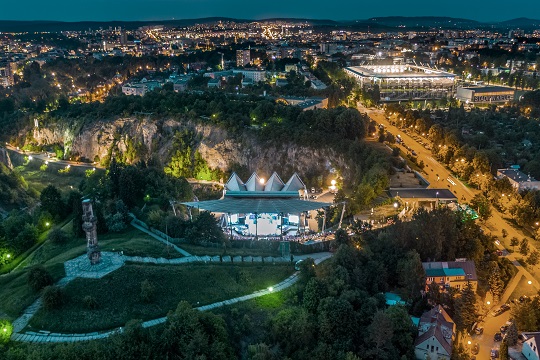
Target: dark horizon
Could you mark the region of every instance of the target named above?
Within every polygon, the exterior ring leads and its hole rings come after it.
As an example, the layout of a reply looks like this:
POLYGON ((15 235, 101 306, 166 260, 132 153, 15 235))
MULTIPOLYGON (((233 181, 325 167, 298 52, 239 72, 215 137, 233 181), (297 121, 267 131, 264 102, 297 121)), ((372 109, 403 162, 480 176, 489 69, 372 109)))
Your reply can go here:
POLYGON ((2 19, 0 21, 51 21, 74 22, 154 21, 182 20, 217 17, 252 20, 259 20, 271 18, 296 18, 316 20, 350 21, 363 20, 376 17, 398 16, 409 17, 447 17, 468 19, 486 23, 499 22, 524 17, 533 14, 540 14, 540 2, 529 1, 525 12, 523 7, 509 7, 501 0, 495 0, 488 9, 480 3, 472 3, 461 0, 454 4, 451 9, 433 4, 428 7, 395 0, 389 0, 384 3, 360 4, 353 0, 344 0, 337 6, 331 6, 320 0, 291 2, 283 0, 277 0, 272 3, 272 10, 268 10, 268 6, 259 6, 240 0, 231 0, 226 3, 218 0, 115 0, 111 1, 101 0, 90 0, 84 3, 74 2, 70 0, 52 0, 46 3, 36 0, 27 0, 23 12, 19 3, 9 2, 3 6, 3 15, 9 14, 8 18, 2 19))

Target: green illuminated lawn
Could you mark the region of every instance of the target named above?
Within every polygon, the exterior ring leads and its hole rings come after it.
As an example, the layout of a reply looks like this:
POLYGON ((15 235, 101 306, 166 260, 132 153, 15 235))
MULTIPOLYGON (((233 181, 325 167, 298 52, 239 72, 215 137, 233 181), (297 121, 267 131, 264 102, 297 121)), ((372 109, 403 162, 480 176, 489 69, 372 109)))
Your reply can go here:
POLYGON ((164 316, 171 310, 175 309, 179 301, 186 300, 194 306, 208 304, 244 295, 276 284, 290 276, 295 271, 291 265, 253 265, 249 264, 227 265, 186 264, 177 266, 165 265, 127 265, 101 279, 76 279, 65 287, 66 303, 61 309, 48 312, 42 309, 31 319, 30 327, 58 332, 89 332, 123 326, 129 319, 140 319, 147 320, 164 316), (146 279, 156 288, 152 302, 146 303, 141 299, 141 283, 146 279), (86 309, 83 304, 84 296, 94 296, 100 306, 94 310, 86 309))

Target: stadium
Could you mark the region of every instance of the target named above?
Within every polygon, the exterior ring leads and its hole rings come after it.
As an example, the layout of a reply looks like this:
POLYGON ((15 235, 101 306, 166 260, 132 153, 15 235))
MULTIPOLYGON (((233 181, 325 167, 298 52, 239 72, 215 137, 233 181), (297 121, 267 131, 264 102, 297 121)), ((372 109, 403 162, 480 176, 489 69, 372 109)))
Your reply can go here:
POLYGON ((453 96, 455 91, 455 75, 444 71, 415 65, 364 65, 360 66, 354 66, 345 68, 346 74, 352 77, 359 83, 363 90, 373 90, 377 84, 380 92, 380 101, 385 102, 420 100, 434 100, 453 96))

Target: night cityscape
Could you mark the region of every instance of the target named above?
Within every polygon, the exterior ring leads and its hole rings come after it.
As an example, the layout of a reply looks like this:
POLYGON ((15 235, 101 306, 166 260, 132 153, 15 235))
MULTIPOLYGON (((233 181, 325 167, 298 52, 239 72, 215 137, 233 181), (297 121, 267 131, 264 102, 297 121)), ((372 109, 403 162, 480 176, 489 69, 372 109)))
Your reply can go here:
POLYGON ((74 3, 65 1, 8 3, 0 17, 0 360, 126 359, 367 360, 540 360, 540 19, 540 3, 437 4, 425 7, 394 1, 382 4, 300 2, 255 4, 238 1, 147 0, 74 3))

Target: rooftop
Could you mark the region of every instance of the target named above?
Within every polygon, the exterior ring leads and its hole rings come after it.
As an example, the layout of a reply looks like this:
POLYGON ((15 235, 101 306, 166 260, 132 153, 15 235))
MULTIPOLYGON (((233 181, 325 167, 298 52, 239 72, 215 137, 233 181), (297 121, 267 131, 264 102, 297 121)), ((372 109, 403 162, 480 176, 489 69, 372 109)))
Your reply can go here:
POLYGON ((414 65, 364 65, 360 66, 356 66, 348 67, 345 69, 354 74, 366 77, 389 78, 416 78, 420 77, 427 78, 453 78, 457 75, 436 69, 414 65))
POLYGON ((473 261, 461 259, 455 261, 439 262, 423 262, 422 265, 425 271, 426 271, 426 275, 433 274, 428 276, 443 276, 443 274, 450 274, 450 276, 466 275, 468 280, 477 281, 477 276, 475 266, 473 261), (439 274, 441 275, 434 275, 439 274))
POLYGON ((536 179, 530 176, 525 174, 519 170, 510 168, 511 169, 498 169, 497 172, 519 183, 537 181, 536 179))
POLYGON ((512 88, 500 86, 483 86, 479 87, 464 87, 464 89, 471 90, 472 90, 476 93, 485 93, 500 92, 504 92, 504 91, 513 93, 515 90, 512 88))

